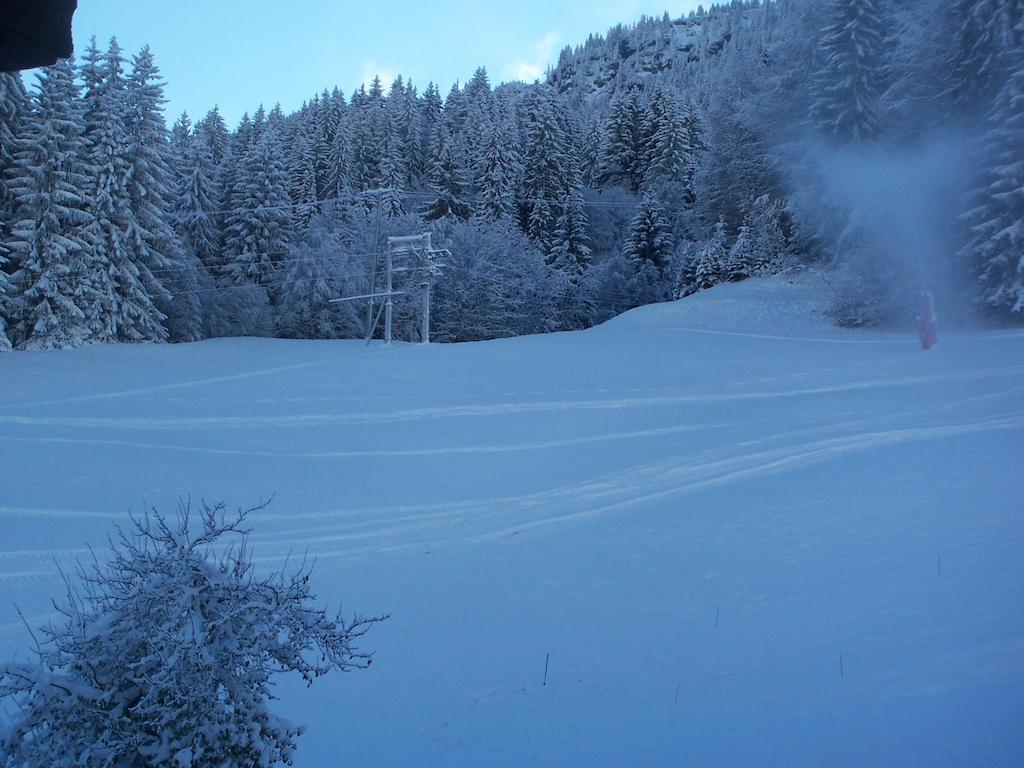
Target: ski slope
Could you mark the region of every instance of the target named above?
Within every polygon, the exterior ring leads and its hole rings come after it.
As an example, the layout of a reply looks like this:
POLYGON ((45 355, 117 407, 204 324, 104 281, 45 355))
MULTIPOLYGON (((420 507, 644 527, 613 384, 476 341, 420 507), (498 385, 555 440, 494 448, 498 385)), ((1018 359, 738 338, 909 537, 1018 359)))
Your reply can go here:
POLYGON ((367 347, 362 343, 232 339, 173 346, 113 346, 0 356, 0 657, 24 656, 31 644, 13 606, 40 623, 61 587, 58 572, 94 547, 102 552, 112 526, 146 505, 169 511, 183 495, 241 506, 274 495, 273 504, 251 517, 256 559, 268 569, 305 552, 316 557, 315 588, 323 601, 393 617, 365 638, 377 657, 370 671, 329 676, 310 688, 282 679, 279 709, 308 728, 297 751, 299 766, 746 766, 1009 766, 1024 757, 1024 331, 945 333, 936 349, 922 353, 914 335, 830 329, 817 312, 814 285, 774 279, 722 286, 677 303, 641 308, 589 331, 459 345, 367 347))

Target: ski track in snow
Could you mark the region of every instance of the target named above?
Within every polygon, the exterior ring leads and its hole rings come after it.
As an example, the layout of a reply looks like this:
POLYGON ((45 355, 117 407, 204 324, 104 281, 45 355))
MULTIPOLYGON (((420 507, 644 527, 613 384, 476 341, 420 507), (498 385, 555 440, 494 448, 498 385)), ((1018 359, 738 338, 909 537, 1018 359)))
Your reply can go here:
MULTIPOLYGON (((954 425, 875 432, 817 441, 693 464, 691 456, 683 455, 637 467, 613 479, 556 488, 548 492, 507 499, 489 499, 391 520, 381 520, 368 531, 349 531, 343 524, 338 533, 329 533, 329 529, 318 529, 312 537, 299 534, 285 539, 267 534, 265 543, 260 544, 263 559, 268 548, 277 547, 297 551, 308 548, 320 558, 348 557, 376 550, 366 544, 375 540, 385 549, 396 547, 416 549, 454 542, 479 543, 522 534, 643 507, 653 501, 679 497, 697 491, 802 468, 846 454, 904 442, 940 439, 986 432, 1024 429, 1024 416, 954 425), (348 543, 360 545, 354 551, 341 545, 348 543), (452 532, 449 536, 437 536, 438 529, 452 532), (411 540, 413 533, 428 534, 411 540), (490 530, 472 531, 486 525, 490 530)), ((255 545, 265 538, 263 534, 253 539, 255 545)))
POLYGON ((0 518, 9 517, 54 518, 87 518, 109 520, 117 516, 108 513, 93 511, 29 507, 21 507, 6 505, 0 505, 0 518))
POLYGON ((0 409, 44 407, 109 399, 120 399, 142 394, 151 394, 166 391, 211 385, 273 375, 312 367, 335 361, 331 359, 319 360, 216 377, 178 382, 152 386, 42 401, 5 403, 0 405, 0 409))
POLYGON ((343 459, 347 458, 436 456, 466 454, 506 453, 537 450, 672 435, 732 426, 728 424, 701 424, 697 425, 684 425, 644 430, 608 433, 566 439, 495 445, 455 446, 432 448, 356 451, 292 452, 255 451, 168 444, 95 439, 11 437, 0 436, 0 440, 15 442, 98 445, 253 457, 299 459, 343 459))
MULTIPOLYGON (((641 509, 655 501, 678 498, 699 491, 785 472, 792 472, 848 454, 901 443, 946 439, 981 433, 1024 429, 1024 414, 935 426, 869 431, 838 437, 801 441, 768 450, 756 450, 736 455, 734 449, 717 449, 704 455, 680 454, 589 481, 561 486, 547 491, 511 497, 491 498, 442 504, 354 510, 298 515, 256 513, 251 521, 262 524, 251 539, 261 563, 278 563, 295 553, 307 550, 321 560, 343 559, 352 563, 371 555, 415 551, 442 546, 477 544, 583 522, 595 517, 641 509), (266 527, 271 521, 284 525, 288 533, 266 527), (322 519, 335 522, 317 525, 322 519)), ((77 548, 0 552, 0 584, 13 584, 58 577, 53 562, 69 564, 90 551, 77 548)), ((0 513, 47 517, 113 517, 96 512, 27 509, 0 507, 0 513)), ((823 429, 801 430, 813 434, 823 429)), ((746 442, 747 447, 764 441, 746 442)))
MULTIPOLYGON (((689 327, 659 326, 659 331, 680 332, 739 338, 807 343, 874 345, 894 345, 916 349, 917 341, 906 334, 894 335, 894 338, 838 338, 827 336, 796 336, 708 329, 689 327)), ((942 338, 961 339, 968 338, 974 341, 981 341, 1024 338, 1024 334, 1011 332, 985 332, 968 335, 949 333, 944 333, 942 338)), ((850 331, 851 336, 858 332, 850 331)))
MULTIPOLYGON (((645 505, 652 501, 673 497, 696 491, 773 474, 806 468, 812 464, 837 458, 844 454, 900 443, 946 438, 985 432, 1024 429, 1024 416, 940 427, 895 430, 827 440, 744 456, 695 466, 674 469, 661 465, 667 476, 685 478, 685 482, 658 491, 635 495, 625 500, 561 516, 553 516, 489 534, 498 537, 569 522, 577 522, 596 515, 618 512, 645 505)), ((651 483, 633 484, 630 490, 650 487, 651 483)))
POLYGON ((288 428, 350 424, 375 424, 457 417, 485 417, 563 411, 612 410, 680 404, 767 400, 835 394, 857 391, 993 378, 1018 377, 1024 374, 1024 365, 1004 368, 949 374, 872 379, 835 385, 766 392, 717 393, 606 400, 570 400, 431 407, 386 412, 282 415, 278 416, 244 416, 153 418, 112 418, 24 416, 0 416, 0 424, 90 428, 167 430, 174 429, 238 428, 284 427, 288 428))
POLYGON ((899 338, 885 339, 864 339, 819 337, 805 337, 717 330, 685 327, 661 327, 659 330, 739 338, 807 343, 848 344, 871 345, 886 344, 913 347, 915 342, 905 336, 899 338))

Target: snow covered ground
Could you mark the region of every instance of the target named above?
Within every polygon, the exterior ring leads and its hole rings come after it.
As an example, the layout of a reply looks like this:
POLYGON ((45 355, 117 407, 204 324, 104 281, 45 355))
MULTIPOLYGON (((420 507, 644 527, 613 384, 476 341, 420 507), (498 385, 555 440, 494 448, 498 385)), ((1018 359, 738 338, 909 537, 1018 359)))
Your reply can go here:
POLYGON ((590 331, 460 345, 372 347, 358 343, 235 339, 174 346, 116 346, 0 356, 0 657, 24 656, 30 643, 12 605, 40 622, 60 587, 56 564, 68 565, 144 504, 170 510, 182 494, 244 506, 275 493, 273 504, 253 517, 255 556, 268 567, 307 551, 318 558, 314 577, 320 598, 361 612, 393 614, 366 638, 377 659, 369 671, 327 677, 310 689, 282 680, 280 710, 308 727, 297 754, 299 766, 1013 765, 1024 758, 1024 332, 945 333, 937 349, 921 352, 913 335, 832 330, 813 311, 813 287, 766 279, 716 288, 684 301, 639 309, 590 331))

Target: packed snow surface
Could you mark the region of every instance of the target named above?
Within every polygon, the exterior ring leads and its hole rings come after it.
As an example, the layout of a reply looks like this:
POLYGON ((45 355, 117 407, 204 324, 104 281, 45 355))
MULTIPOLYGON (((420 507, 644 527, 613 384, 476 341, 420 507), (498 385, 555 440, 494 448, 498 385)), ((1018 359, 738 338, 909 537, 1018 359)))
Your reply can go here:
POLYGON ((590 331, 457 345, 368 347, 364 343, 228 339, 181 345, 114 346, 0 356, 0 591, 0 655, 24 658, 32 643, 13 606, 39 624, 62 589, 57 566, 69 567, 144 505, 171 511, 181 495, 245 506, 274 494, 273 504, 251 517, 256 558, 267 569, 310 553, 319 598, 364 613, 392 614, 365 639, 377 658, 369 671, 328 676, 312 687, 281 680, 279 711, 310 729, 300 740, 298 766, 1019 765, 1024 747, 1024 332, 945 332, 937 348, 923 353, 912 334, 836 330, 814 312, 815 288, 778 279, 725 285, 680 302, 639 309, 590 331))

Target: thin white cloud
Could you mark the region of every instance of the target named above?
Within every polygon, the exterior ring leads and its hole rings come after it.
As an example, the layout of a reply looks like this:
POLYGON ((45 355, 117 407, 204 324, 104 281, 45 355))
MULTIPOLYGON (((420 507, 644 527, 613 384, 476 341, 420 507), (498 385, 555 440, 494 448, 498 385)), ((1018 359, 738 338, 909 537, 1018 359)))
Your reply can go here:
POLYGON ((362 74, 362 83, 369 87, 375 77, 379 77, 385 92, 389 89, 392 83, 396 78, 398 72, 388 67, 380 67, 374 59, 368 59, 363 61, 362 74))
POLYGON ((518 60, 504 67, 502 71, 503 79, 507 81, 516 80, 528 82, 541 78, 552 61, 560 37, 559 33, 551 32, 532 45, 531 56, 527 59, 518 60))

